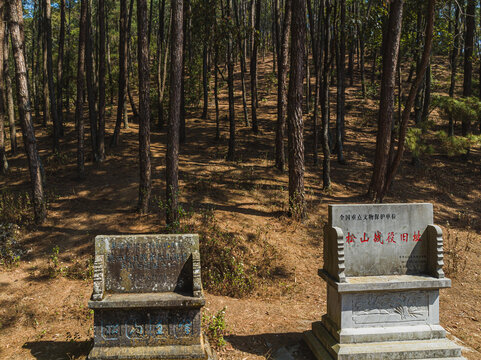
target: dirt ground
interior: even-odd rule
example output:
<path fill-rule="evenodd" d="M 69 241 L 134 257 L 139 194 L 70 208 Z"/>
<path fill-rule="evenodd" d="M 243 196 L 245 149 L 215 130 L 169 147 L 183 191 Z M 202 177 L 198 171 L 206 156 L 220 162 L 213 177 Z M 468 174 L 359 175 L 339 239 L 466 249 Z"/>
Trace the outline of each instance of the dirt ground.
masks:
<path fill-rule="evenodd" d="M 223 119 L 221 142 L 215 142 L 214 110 L 210 109 L 209 120 L 201 120 L 198 113 L 190 113 L 187 122 L 187 139 L 180 156 L 181 202 L 195 220 L 206 208 L 211 209 L 217 223 L 224 230 L 246 239 L 253 234 L 274 249 L 271 260 L 282 270 L 280 275 L 264 281 L 260 279 L 254 293 L 240 299 L 206 293 L 207 303 L 204 313 L 213 314 L 226 307 L 227 345 L 218 351 L 220 359 L 270 359 L 282 347 L 293 349 L 296 359 L 313 359 L 300 337 L 313 321 L 319 320 L 326 309 L 326 291 L 324 282 L 316 275 L 322 264 L 322 227 L 327 218 L 327 203 L 363 203 L 372 170 L 376 127 L 376 101 L 362 99 L 359 87 L 348 87 L 345 149 L 346 165 L 340 165 L 332 158 L 332 191 L 322 191 L 322 169 L 313 166 L 311 140 L 306 145 L 306 186 L 309 216 L 302 224 L 286 217 L 288 177 L 274 169 L 275 104 L 275 85 L 267 85 L 266 72 L 273 66 L 267 60 L 260 68 L 260 107 L 258 111 L 261 133 L 255 136 L 243 125 L 241 93 L 237 91 L 238 157 L 235 162 L 226 162 L 228 123 Z M 93 319 L 87 305 L 92 289 L 92 279 L 76 280 L 63 276 L 52 277 L 47 274 L 55 245 L 59 247 L 58 256 L 61 267 L 85 262 L 93 256 L 93 238 L 100 234 L 153 233 L 161 231 L 163 224 L 156 200 L 164 195 L 165 134 L 156 131 L 152 134 L 153 188 L 152 214 L 141 216 L 135 212 L 138 190 L 137 142 L 138 128 L 135 122 L 121 132 L 121 146 L 109 151 L 107 160 L 100 164 L 87 163 L 87 179 L 79 182 L 75 177 L 75 136 L 73 123 L 69 118 L 63 147 L 65 156 L 61 161 L 46 161 L 49 200 L 48 221 L 37 229 L 22 229 L 22 246 L 29 251 L 12 269 L 0 268 L 0 359 L 85 359 L 92 345 Z M 481 359 L 481 192 L 481 150 L 475 147 L 466 163 L 458 157 L 449 158 L 438 152 L 422 158 L 418 167 L 411 166 L 408 153 L 386 202 L 430 202 L 434 204 L 435 223 L 443 227 L 447 253 L 447 261 L 458 266 L 457 273 L 451 273 L 452 288 L 441 291 L 440 322 L 465 348 L 464 355 L 469 360 Z M 25 157 L 22 153 L 10 160 L 11 171 L 7 177 L 0 177 L 0 188 L 10 192 L 28 191 L 28 176 Z M 50 144 L 45 129 L 38 127 L 37 131 L 44 160 L 49 157 Z M 108 110 L 108 134 L 112 129 L 115 106 Z M 224 87 L 221 100 L 221 115 L 228 113 Z M 262 258 L 256 246 L 248 255 L 254 262 Z M 435 77 L 445 75 L 442 67 L 434 65 Z M 311 120 L 306 118 L 306 134 L 310 134 Z M 439 123 L 439 114 L 433 112 L 432 117 Z"/>

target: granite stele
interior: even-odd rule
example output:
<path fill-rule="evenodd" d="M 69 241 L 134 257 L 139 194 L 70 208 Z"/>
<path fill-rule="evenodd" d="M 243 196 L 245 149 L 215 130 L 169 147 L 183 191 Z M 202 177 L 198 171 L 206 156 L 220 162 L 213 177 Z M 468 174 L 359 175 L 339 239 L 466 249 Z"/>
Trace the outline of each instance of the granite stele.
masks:
<path fill-rule="evenodd" d="M 201 284 L 199 240 L 197 235 L 135 235 L 130 236 L 97 236 L 95 240 L 95 255 L 93 292 L 89 307 L 94 310 L 94 346 L 89 355 L 88 360 L 129 359 L 196 359 L 211 360 L 215 357 L 201 331 L 201 309 L 205 303 Z"/>
<path fill-rule="evenodd" d="M 324 231 L 324 268 L 318 271 L 327 284 L 327 313 L 322 317 L 322 321 L 313 323 L 312 330 L 305 333 L 305 339 L 317 359 L 327 360 L 404 359 L 462 359 L 460 347 L 446 338 L 446 332 L 439 324 L 439 289 L 450 287 L 451 283 L 443 274 L 443 242 L 441 229 L 433 224 L 433 204 L 414 204 L 346 205 L 330 205 L 328 223 Z"/>

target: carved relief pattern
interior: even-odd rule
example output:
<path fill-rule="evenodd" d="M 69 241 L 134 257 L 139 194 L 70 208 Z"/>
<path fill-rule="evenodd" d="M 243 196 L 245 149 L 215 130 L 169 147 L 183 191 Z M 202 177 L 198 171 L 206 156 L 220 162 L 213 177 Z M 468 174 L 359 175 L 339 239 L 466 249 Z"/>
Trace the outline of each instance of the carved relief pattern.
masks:
<path fill-rule="evenodd" d="M 337 242 L 337 246 L 338 268 L 338 272 L 339 282 L 346 282 L 345 271 L 344 273 L 345 269 L 344 242 L 344 238 L 343 231 L 339 228 L 333 228 L 336 232 Z"/>
<path fill-rule="evenodd" d="M 200 254 L 197 250 L 192 252 L 193 275 L 193 295 L 196 297 L 200 297 L 202 292 L 201 275 Z"/>
<path fill-rule="evenodd" d="M 92 300 L 99 301 L 103 299 L 104 287 L 104 255 L 96 255 L 93 267 L 93 287 Z"/>
<path fill-rule="evenodd" d="M 430 237 L 434 237 L 429 240 L 433 243 L 435 250 L 435 254 L 431 255 L 435 257 L 434 270 L 434 276 L 438 278 L 444 278 L 445 276 L 443 269 L 444 264 L 443 257 L 444 259 L 443 250 L 443 244 L 442 231 L 440 227 L 435 225 L 430 225 L 428 229 L 430 232 Z"/>
<path fill-rule="evenodd" d="M 353 296 L 353 321 L 357 324 L 405 322 L 418 321 L 426 321 L 429 313 L 428 303 L 428 294 L 419 292 L 405 292 L 403 293 L 367 294 L 361 294 Z"/>

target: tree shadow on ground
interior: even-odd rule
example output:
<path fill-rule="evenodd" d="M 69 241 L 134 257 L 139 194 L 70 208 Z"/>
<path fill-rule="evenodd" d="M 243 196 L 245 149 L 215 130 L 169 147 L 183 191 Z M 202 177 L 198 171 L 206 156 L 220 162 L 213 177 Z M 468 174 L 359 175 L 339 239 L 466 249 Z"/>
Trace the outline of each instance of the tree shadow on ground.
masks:
<path fill-rule="evenodd" d="M 291 332 L 287 333 L 270 333 L 250 335 L 232 335 L 225 337 L 226 341 L 234 348 L 238 350 L 260 356 L 264 356 L 269 359 L 288 359 L 288 353 L 293 359 L 300 360 L 313 360 L 315 359 L 307 345 L 303 340 L 303 333 Z"/>
<path fill-rule="evenodd" d="M 94 342 L 90 341 L 36 341 L 26 342 L 22 348 L 29 349 L 33 357 L 38 360 L 69 360 L 82 358 L 88 355 L 93 343 Z"/>

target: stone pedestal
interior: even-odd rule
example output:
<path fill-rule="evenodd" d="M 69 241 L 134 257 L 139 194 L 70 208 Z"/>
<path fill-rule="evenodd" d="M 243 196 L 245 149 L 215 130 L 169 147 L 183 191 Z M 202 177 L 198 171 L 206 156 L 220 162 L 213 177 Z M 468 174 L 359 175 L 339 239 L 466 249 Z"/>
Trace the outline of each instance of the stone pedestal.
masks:
<path fill-rule="evenodd" d="M 94 312 L 94 347 L 89 355 L 88 360 L 133 359 L 157 360 L 170 359 L 212 360 L 216 359 L 201 331 L 201 309 L 205 304 L 200 281 L 200 261 L 198 247 L 198 237 L 194 235 L 150 235 L 148 236 L 100 236 L 96 238 L 96 255 L 94 269 L 94 290 L 89 306 Z"/>
<path fill-rule="evenodd" d="M 442 269 L 442 236 L 440 228 L 432 225 L 432 207 L 427 204 L 417 204 L 378 205 L 329 206 L 330 218 L 325 230 L 324 267 L 318 274 L 327 282 L 327 312 L 319 322 L 313 323 L 312 330 L 305 333 L 305 339 L 317 359 L 328 360 L 400 359 L 462 359 L 460 347 L 446 339 L 446 332 L 439 324 L 439 289 L 450 287 L 451 281 L 445 278 Z M 375 223 L 375 215 L 384 214 L 384 221 Z M 377 242 L 372 241 L 375 237 L 377 232 Z M 345 222 L 348 214 L 350 219 Z M 341 218 L 344 224 L 339 224 Z"/>

